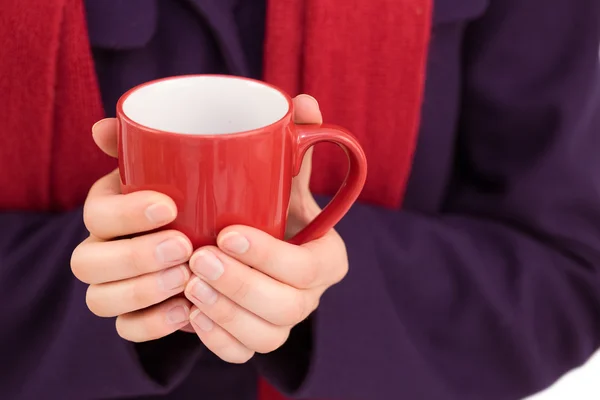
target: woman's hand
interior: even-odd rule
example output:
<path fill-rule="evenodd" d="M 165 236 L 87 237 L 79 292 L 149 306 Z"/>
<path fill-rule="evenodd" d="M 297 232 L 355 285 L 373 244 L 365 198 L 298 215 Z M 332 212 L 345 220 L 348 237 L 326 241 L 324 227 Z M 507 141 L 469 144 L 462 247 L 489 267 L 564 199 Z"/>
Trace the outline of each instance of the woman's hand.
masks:
<path fill-rule="evenodd" d="M 157 192 L 143 191 L 125 195 L 120 193 L 119 171 L 114 171 L 96 182 L 90 191 L 84 207 L 84 222 L 91 235 L 74 250 L 71 261 L 72 271 L 78 279 L 90 285 L 87 292 L 86 302 L 92 312 L 101 317 L 116 317 L 116 328 L 120 336 L 130 341 L 139 342 L 160 338 L 180 329 L 188 324 L 190 304 L 183 296 L 175 296 L 182 293 L 190 275 L 187 263 L 192 253 L 190 240 L 180 232 L 169 230 L 143 234 L 166 225 L 175 219 L 177 212 L 174 202 L 167 196 Z M 94 138 L 99 147 L 108 154 L 116 157 L 117 151 L 116 123 L 114 119 L 106 119 L 96 124 L 93 129 Z M 134 238 L 122 238 L 136 234 Z"/>
<path fill-rule="evenodd" d="M 202 342 L 221 359 L 234 363 L 244 363 L 256 353 L 268 353 L 280 347 L 288 338 L 291 328 L 302 321 L 317 308 L 321 295 L 330 287 L 344 278 L 348 269 L 346 249 L 340 236 L 333 230 L 320 239 L 298 246 L 276 239 L 261 231 L 245 226 L 231 226 L 220 232 L 217 242 L 219 246 L 208 246 L 197 250 L 191 258 L 189 264 L 194 276 L 185 288 L 185 296 L 194 304 L 190 318 L 191 324 Z M 313 219 L 321 211 L 309 191 L 310 155 L 304 161 L 301 173 L 294 181 L 288 225 L 289 235 L 293 234 Z M 316 101 L 308 96 L 301 95 L 295 99 L 296 123 L 321 123 L 321 115 Z"/>
<path fill-rule="evenodd" d="M 177 212 L 174 202 L 168 197 L 156 192 L 138 192 L 125 195 L 120 193 L 118 172 L 114 171 L 97 182 L 90 191 L 84 210 L 84 221 L 91 235 L 74 250 L 71 265 L 76 277 L 89 285 L 86 301 L 90 310 L 100 317 L 116 317 L 116 327 L 120 336 L 130 341 L 141 342 L 161 338 L 177 330 L 195 331 L 206 346 L 224 360 L 237 363 L 245 362 L 256 352 L 266 353 L 275 350 L 285 342 L 292 327 L 303 320 L 317 307 L 319 299 L 325 290 L 345 276 L 348 266 L 344 243 L 334 230 L 320 239 L 301 246 L 291 245 L 250 227 L 232 226 L 219 233 L 218 247 L 210 246 L 197 250 L 190 262 L 193 272 L 187 267 L 192 250 L 190 241 L 180 232 L 169 230 L 145 234 L 173 221 Z M 288 223 L 288 235 L 293 234 L 313 219 L 321 211 L 309 191 L 310 152 L 298 177 L 294 178 Z M 117 157 L 116 121 L 107 118 L 94 126 L 94 138 L 99 147 L 108 154 Z M 296 123 L 321 123 L 321 116 L 316 101 L 309 96 L 302 95 L 294 99 Z M 137 235 L 131 239 L 123 237 Z M 179 296 L 185 290 L 185 297 Z"/>

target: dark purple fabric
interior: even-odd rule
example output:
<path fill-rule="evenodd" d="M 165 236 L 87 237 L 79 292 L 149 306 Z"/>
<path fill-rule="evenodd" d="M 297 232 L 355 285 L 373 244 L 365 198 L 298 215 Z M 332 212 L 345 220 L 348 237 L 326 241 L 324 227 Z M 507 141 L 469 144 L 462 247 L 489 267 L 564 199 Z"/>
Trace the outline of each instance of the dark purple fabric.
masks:
<path fill-rule="evenodd" d="M 405 205 L 402 211 L 387 211 L 366 205 L 356 205 L 338 227 L 350 254 L 349 277 L 326 293 L 313 318 L 295 329 L 288 343 L 279 351 L 259 357 L 246 366 L 230 366 L 215 359 L 190 335 L 180 334 L 136 347 L 117 338 L 112 321 L 94 317 L 85 309 L 85 288 L 69 274 L 70 252 L 85 235 L 80 212 L 52 215 L 3 212 L 0 218 L 0 353 L 6 361 L 0 375 L 1 398 L 16 399 L 62 398 L 69 399 L 254 399 L 255 368 L 286 393 L 299 398 L 389 400 L 516 400 L 547 386 L 565 372 L 583 363 L 600 345 L 600 70 L 600 1 L 464 0 L 459 7 L 452 0 L 437 0 L 421 131 Z M 91 38 L 106 111 L 112 115 L 117 96 L 135 84 L 163 76 L 188 73 L 227 73 L 260 77 L 264 3 L 256 0 L 209 1 L 89 0 L 87 4 Z"/>

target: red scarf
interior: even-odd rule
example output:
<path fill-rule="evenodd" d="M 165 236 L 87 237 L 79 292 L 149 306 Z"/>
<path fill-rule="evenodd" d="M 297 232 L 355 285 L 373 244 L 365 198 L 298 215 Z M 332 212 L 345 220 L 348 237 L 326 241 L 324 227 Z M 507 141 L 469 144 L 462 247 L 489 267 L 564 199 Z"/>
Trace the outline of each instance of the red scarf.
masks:
<path fill-rule="evenodd" d="M 291 94 L 309 93 L 318 99 L 326 121 L 346 126 L 360 139 L 369 160 L 369 175 L 361 200 L 391 208 L 400 207 L 416 142 L 422 97 L 433 0 L 271 0 L 268 5 L 265 57 L 265 80 L 280 86 Z M 0 137 L 0 210 L 64 210 L 81 205 L 92 183 L 117 165 L 115 161 L 100 153 L 91 139 L 90 126 L 104 116 L 86 29 L 82 0 L 20 0 L 3 3 L 0 20 L 0 119 L 2 126 Z M 315 192 L 330 194 L 335 192 L 345 174 L 346 162 L 341 151 L 320 145 L 314 156 L 312 186 Z M 283 398 L 266 385 L 261 384 L 261 400 L 275 400 Z"/>

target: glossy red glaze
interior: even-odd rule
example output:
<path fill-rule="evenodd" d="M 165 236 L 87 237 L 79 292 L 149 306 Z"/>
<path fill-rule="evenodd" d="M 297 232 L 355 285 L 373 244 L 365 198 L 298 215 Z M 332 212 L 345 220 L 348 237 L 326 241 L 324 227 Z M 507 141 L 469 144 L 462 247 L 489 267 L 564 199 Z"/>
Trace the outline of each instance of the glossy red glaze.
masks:
<path fill-rule="evenodd" d="M 122 191 L 126 193 L 142 190 L 151 190 L 161 192 L 171 197 L 178 207 L 178 218 L 168 227 L 181 231 L 189 237 L 195 247 L 214 244 L 218 232 L 229 225 L 240 224 L 255 227 L 280 239 L 284 236 L 292 179 L 299 171 L 305 152 L 318 142 L 335 142 L 343 148 L 349 159 L 349 172 L 345 181 L 332 201 L 318 217 L 292 239 L 292 243 L 300 244 L 322 236 L 340 220 L 358 196 L 365 182 L 367 165 L 364 153 L 355 138 L 343 128 L 326 125 L 295 125 L 292 120 L 292 99 L 285 93 L 289 106 L 286 116 L 272 124 L 255 130 L 229 134 L 207 135 L 181 134 L 161 131 L 143 126 L 129 119 L 123 111 L 123 103 L 129 94 L 153 81 L 130 90 L 117 103 L 117 116 L 119 129 L 119 163 Z"/>

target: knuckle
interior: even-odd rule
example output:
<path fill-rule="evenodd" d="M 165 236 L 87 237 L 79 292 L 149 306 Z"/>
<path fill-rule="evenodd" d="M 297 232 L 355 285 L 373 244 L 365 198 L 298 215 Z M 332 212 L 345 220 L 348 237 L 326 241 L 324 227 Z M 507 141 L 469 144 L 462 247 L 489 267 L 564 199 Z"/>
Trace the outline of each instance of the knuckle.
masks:
<path fill-rule="evenodd" d="M 119 231 L 125 234 L 131 234 L 142 230 L 146 230 L 148 227 L 142 212 L 137 211 L 141 208 L 139 201 L 133 202 L 129 195 L 124 195 L 119 199 L 120 207 L 114 207 L 114 211 L 112 211 L 111 219 L 114 223 Z"/>
<path fill-rule="evenodd" d="M 226 326 L 232 323 L 237 318 L 239 311 L 237 304 L 230 302 L 221 302 L 220 306 L 215 308 L 214 315 L 211 315 L 211 319 L 213 319 L 218 325 L 222 326 Z"/>
<path fill-rule="evenodd" d="M 123 207 L 116 203 L 111 202 L 109 197 L 102 197 L 88 200 L 84 206 L 83 215 L 84 224 L 89 232 L 95 236 L 103 238 L 106 238 L 113 235 L 109 232 L 122 231 L 122 226 L 125 225 L 127 220 L 131 218 L 128 214 L 123 211 Z"/>
<path fill-rule="evenodd" d="M 223 360 L 230 363 L 237 364 L 243 364 L 247 362 L 254 356 L 254 352 L 244 349 L 245 350 L 234 351 L 230 351 L 223 355 L 219 357 Z"/>
<path fill-rule="evenodd" d="M 113 236 L 125 235 L 139 231 L 138 227 L 145 227 L 144 222 L 140 221 L 140 213 L 133 211 L 139 208 L 137 198 L 127 197 L 131 195 L 111 195 L 90 199 L 85 203 L 83 213 L 83 220 L 87 230 L 95 236 L 103 238 L 113 238 Z"/>
<path fill-rule="evenodd" d="M 254 355 L 255 352 L 246 347 L 229 335 L 223 335 L 224 332 L 216 331 L 207 336 L 200 334 L 199 335 L 200 340 L 204 343 L 207 348 L 225 362 L 236 364 L 243 364 L 249 361 Z"/>
<path fill-rule="evenodd" d="M 290 333 L 290 329 L 279 329 L 267 338 L 256 345 L 255 351 L 260 354 L 267 354 L 272 352 L 278 349 L 286 342 L 288 338 Z"/>
<path fill-rule="evenodd" d="M 307 305 L 307 301 L 302 291 L 296 291 L 293 295 L 289 296 L 289 301 L 285 302 L 280 313 L 278 318 L 275 324 L 281 326 L 291 326 L 295 325 L 303 320 L 305 316 Z"/>
<path fill-rule="evenodd" d="M 231 299 L 239 303 L 244 301 L 247 296 L 249 292 L 250 285 L 245 281 L 241 279 L 239 279 L 235 284 L 235 285 L 231 293 Z"/>
<path fill-rule="evenodd" d="M 240 356 L 240 358 L 234 363 L 240 364 L 244 364 L 248 362 L 253 357 L 255 353 L 251 351 L 249 351 L 244 354 Z"/>
<path fill-rule="evenodd" d="M 126 298 L 127 298 L 130 306 L 128 308 L 132 310 L 136 310 L 147 307 L 154 304 L 153 294 L 148 289 L 142 282 L 134 280 L 127 286 L 129 286 L 126 290 L 127 294 Z"/>
<path fill-rule="evenodd" d="M 117 332 L 117 333 L 122 339 L 129 340 L 128 333 L 126 329 L 126 327 L 122 317 L 120 316 L 116 318 L 115 324 L 115 328 Z"/>
<path fill-rule="evenodd" d="M 124 241 L 123 244 L 125 248 L 125 254 L 124 261 L 128 267 L 131 271 L 131 276 L 138 276 L 146 274 L 148 272 L 144 260 L 145 258 L 143 254 L 144 252 L 141 247 L 141 243 L 138 239 L 140 238 L 131 238 L 129 239 L 121 239 Z"/>
<path fill-rule="evenodd" d="M 120 202 L 119 206 L 111 207 L 106 219 L 106 220 L 111 222 L 110 232 L 120 232 L 120 236 L 128 235 L 137 232 L 132 228 L 139 226 L 140 224 L 136 222 L 136 217 L 133 212 L 128 212 L 129 207 L 126 207 L 125 202 Z"/>
<path fill-rule="evenodd" d="M 334 268 L 334 274 L 333 278 L 334 278 L 333 284 L 339 283 L 341 281 L 345 278 L 349 271 L 349 264 L 346 262 Z"/>
<path fill-rule="evenodd" d="M 105 306 L 98 292 L 98 287 L 95 285 L 90 285 L 86 292 L 86 305 L 91 312 L 95 315 L 99 317 L 106 317 L 108 316 L 105 309 Z"/>
<path fill-rule="evenodd" d="M 123 339 L 131 342 L 138 343 L 144 341 L 139 339 L 140 338 L 134 335 L 131 329 L 131 324 L 125 316 L 117 316 L 115 323 L 115 327 L 118 335 Z"/>
<path fill-rule="evenodd" d="M 85 283 L 89 283 L 89 278 L 86 273 L 84 258 L 85 258 L 83 254 L 84 250 L 81 244 L 75 248 L 71 256 L 70 263 L 71 270 L 74 276 L 79 280 Z"/>
<path fill-rule="evenodd" d="M 319 273 L 319 268 L 315 263 L 311 263 L 306 265 L 302 272 L 299 276 L 299 280 L 298 285 L 299 283 L 300 288 L 309 288 L 314 286 L 317 281 Z"/>
<path fill-rule="evenodd" d="M 90 233 L 95 233 L 95 220 L 96 220 L 95 216 L 97 213 L 97 202 L 93 199 L 88 198 L 84 205 L 83 210 L 83 221 L 86 228 Z"/>
<path fill-rule="evenodd" d="M 147 321 L 134 314 L 125 314 L 117 316 L 115 323 L 115 326 L 117 333 L 122 339 L 135 343 L 140 343 L 155 339 L 160 337 L 160 335 L 155 335 L 153 336 L 150 334 L 152 330 Z"/>

